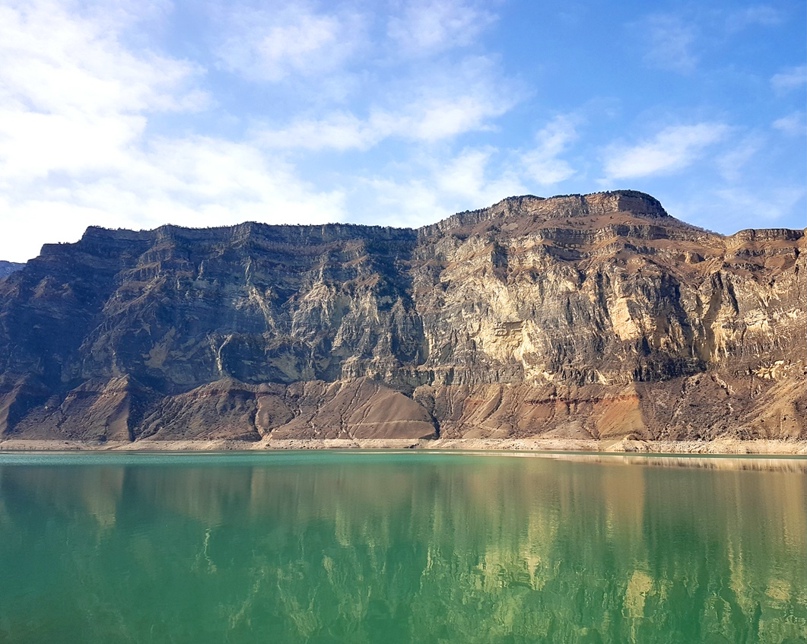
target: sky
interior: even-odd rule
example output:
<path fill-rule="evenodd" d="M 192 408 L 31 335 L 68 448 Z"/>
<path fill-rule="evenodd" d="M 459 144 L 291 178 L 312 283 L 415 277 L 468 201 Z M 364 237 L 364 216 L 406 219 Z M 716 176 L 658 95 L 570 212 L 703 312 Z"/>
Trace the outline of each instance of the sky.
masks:
<path fill-rule="evenodd" d="M 313 224 L 336 222 L 418 227 L 516 194 L 555 195 L 629 188 L 651 193 L 677 218 L 727 235 L 749 227 L 804 228 L 807 224 L 807 6 L 804 0 L 742 1 L 535 0 L 262 0 L 0 0 L 0 260 L 24 261 L 37 255 L 43 243 L 75 242 L 89 225 L 147 230 L 167 223 L 200 228 L 246 222 Z"/>

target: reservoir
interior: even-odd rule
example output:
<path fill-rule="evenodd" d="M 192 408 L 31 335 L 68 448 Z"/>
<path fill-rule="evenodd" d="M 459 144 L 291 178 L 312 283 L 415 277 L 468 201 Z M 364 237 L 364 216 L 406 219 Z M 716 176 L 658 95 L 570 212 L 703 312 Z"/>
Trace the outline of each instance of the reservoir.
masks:
<path fill-rule="evenodd" d="M 802 642 L 807 640 L 807 458 L 645 457 L 599 455 L 414 452 L 371 453 L 322 451 L 225 454 L 105 453 L 61 454 L 0 454 L 0 642 L 682 642 Z"/>

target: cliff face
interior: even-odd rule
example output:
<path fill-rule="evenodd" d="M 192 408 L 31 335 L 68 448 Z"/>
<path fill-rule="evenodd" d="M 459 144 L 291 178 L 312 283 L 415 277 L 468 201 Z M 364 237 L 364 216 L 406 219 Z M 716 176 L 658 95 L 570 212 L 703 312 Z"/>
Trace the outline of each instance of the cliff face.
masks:
<path fill-rule="evenodd" d="M 192 230 L 168 226 L 144 233 L 90 228 L 78 243 L 44 246 L 42 254 L 0 283 L 0 433 L 6 437 L 106 439 L 312 437 L 504 437 L 541 435 L 575 437 L 708 438 L 726 434 L 744 437 L 807 437 L 807 332 L 804 233 L 790 230 L 744 231 L 725 238 L 671 218 L 654 198 L 634 191 L 550 198 L 518 197 L 417 230 L 354 226 L 271 226 L 251 223 L 228 228 Z"/>
<path fill-rule="evenodd" d="M 0 260 L 0 280 L 22 268 L 24 264 Z"/>

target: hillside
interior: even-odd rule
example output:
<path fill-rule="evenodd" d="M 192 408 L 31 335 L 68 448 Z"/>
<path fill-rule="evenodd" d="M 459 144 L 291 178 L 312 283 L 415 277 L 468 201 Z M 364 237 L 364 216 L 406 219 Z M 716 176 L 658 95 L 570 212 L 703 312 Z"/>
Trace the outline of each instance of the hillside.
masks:
<path fill-rule="evenodd" d="M 275 226 L 252 223 L 202 230 L 166 226 L 143 232 L 90 228 L 76 244 L 45 245 L 39 255 L 0 283 L 0 437 L 107 440 L 312 438 L 531 437 L 697 440 L 725 436 L 741 438 L 807 438 L 807 296 L 804 231 L 751 229 L 727 237 L 696 228 L 669 216 L 658 201 L 642 193 L 622 191 L 548 198 L 517 197 L 416 230 L 349 225 Z"/>

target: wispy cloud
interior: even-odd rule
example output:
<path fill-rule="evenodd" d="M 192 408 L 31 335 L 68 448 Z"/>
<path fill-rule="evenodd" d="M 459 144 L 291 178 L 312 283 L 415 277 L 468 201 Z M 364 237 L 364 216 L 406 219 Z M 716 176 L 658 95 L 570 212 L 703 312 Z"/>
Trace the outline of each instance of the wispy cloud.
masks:
<path fill-rule="evenodd" d="M 713 230 L 720 230 L 727 234 L 731 234 L 743 228 L 756 228 L 775 227 L 793 212 L 807 196 L 807 189 L 800 183 L 781 181 L 771 181 L 769 177 L 765 177 L 760 180 L 752 180 L 744 185 L 732 184 L 716 186 L 708 184 L 699 185 L 690 191 L 678 191 L 665 200 L 665 206 L 670 214 L 691 223 Z"/>
<path fill-rule="evenodd" d="M 776 120 L 772 123 L 772 127 L 790 136 L 803 136 L 807 135 L 807 114 L 803 111 L 795 111 L 787 115 Z"/>
<path fill-rule="evenodd" d="M 237 7 L 221 11 L 225 36 L 215 49 L 224 68 L 254 81 L 279 82 L 290 76 L 314 76 L 326 74 L 340 68 L 359 51 L 365 39 L 365 20 L 362 14 L 341 8 L 330 11 L 319 11 L 310 3 L 303 1 L 291 3 L 273 3 L 263 8 Z"/>
<path fill-rule="evenodd" d="M 208 95 L 195 88 L 195 82 L 202 73 L 201 68 L 187 62 L 158 55 L 147 50 L 135 54 L 120 42 L 121 33 L 131 26 L 121 17 L 111 25 L 109 17 L 99 19 L 70 12 L 58 2 L 32 1 L 15 6 L 0 6 L 0 100 L 2 104 L 44 113 L 99 115 L 140 112 L 144 110 L 165 111 L 183 111 L 204 108 Z"/>
<path fill-rule="evenodd" d="M 414 77 L 388 86 L 384 95 L 377 99 L 383 102 L 369 107 L 367 116 L 361 118 L 350 112 L 338 110 L 318 118 L 297 119 L 282 127 L 264 127 L 257 130 L 257 137 L 266 147 L 282 149 L 326 150 L 368 149 L 389 138 L 428 143 L 451 139 L 468 132 L 489 129 L 493 120 L 509 111 L 520 98 L 519 89 L 497 75 L 497 69 L 492 61 L 484 57 L 467 57 L 457 64 L 444 66 L 439 72 L 422 72 Z"/>
<path fill-rule="evenodd" d="M 578 137 L 574 118 L 567 116 L 557 116 L 536 134 L 536 146 L 522 155 L 520 159 L 525 177 L 532 183 L 544 186 L 550 186 L 569 179 L 575 175 L 575 171 L 569 163 L 560 157 L 566 150 Z"/>
<path fill-rule="evenodd" d="M 190 135 L 155 139 L 149 132 L 150 119 L 172 112 L 194 112 L 208 108 L 211 102 L 203 87 L 204 71 L 185 61 L 125 46 L 124 42 L 139 30 L 142 15 L 121 1 L 115 11 L 95 12 L 92 3 L 79 12 L 72 4 L 44 0 L 0 6 L 0 216 L 5 234 L 0 237 L 0 257 L 23 260 L 38 252 L 44 230 L 51 241 L 75 239 L 89 224 L 135 227 L 170 222 L 188 225 L 210 225 L 254 219 L 271 220 L 273 213 L 291 213 L 301 221 L 335 220 L 342 216 L 342 194 L 319 190 L 298 178 L 292 167 L 263 153 L 257 144 Z"/>
<path fill-rule="evenodd" d="M 644 47 L 644 62 L 651 67 L 687 75 L 691 74 L 709 62 L 709 54 L 735 41 L 743 31 L 753 28 L 770 28 L 782 25 L 786 15 L 776 7 L 761 4 L 740 8 L 717 9 L 702 5 L 682 6 L 678 11 L 652 14 L 629 24 L 631 31 L 638 36 Z"/>
<path fill-rule="evenodd" d="M 483 206 L 515 193 L 585 192 L 598 175 L 612 187 L 634 186 L 651 191 L 693 191 L 696 185 L 725 205 L 715 186 L 728 190 L 776 184 L 781 213 L 802 182 L 798 140 L 807 130 L 800 94 L 807 84 L 807 69 L 787 47 L 773 57 L 776 43 L 759 41 L 757 31 L 774 27 L 793 34 L 787 7 L 778 3 L 720 9 L 691 4 L 632 22 L 632 37 L 643 42 L 637 65 L 689 74 L 671 105 L 659 87 L 642 85 L 648 71 L 625 62 L 623 82 L 592 83 L 585 65 L 576 71 L 549 38 L 525 58 L 531 42 L 491 39 L 502 3 L 477 0 L 299 0 L 204 0 L 203 5 L 172 0 L 0 0 L 0 222 L 0 259 L 21 259 L 35 254 L 42 240 L 74 240 L 88 223 L 139 228 L 163 224 L 222 225 L 249 219 L 311 223 L 349 219 L 376 223 L 380 211 L 390 223 L 420 225 L 461 210 Z M 737 104 L 775 71 L 768 87 L 777 100 L 760 103 L 751 122 Z M 551 92 L 544 60 L 552 55 L 563 78 L 575 76 L 580 92 Z M 618 29 L 618 14 L 596 3 L 583 3 L 600 29 Z M 583 18 L 550 27 L 591 35 Z M 587 56 L 609 55 L 582 37 L 574 46 Z M 659 113 L 670 115 L 654 130 L 636 130 Z M 517 19 L 527 2 L 507 5 L 507 21 Z M 748 61 L 751 43 L 770 58 Z M 731 74 L 714 75 L 714 63 L 733 65 Z M 742 56 L 716 51 L 735 41 Z M 535 114 L 561 114 L 541 122 Z"/>
<path fill-rule="evenodd" d="M 0 220 L 4 221 L 4 234 L 0 241 L 0 256 L 19 259 L 31 258 L 39 249 L 40 239 L 31 236 L 48 230 L 48 241 L 73 241 L 88 225 L 134 228 L 154 227 L 168 222 L 192 227 L 228 225 L 245 221 L 322 223 L 344 219 L 344 196 L 343 192 L 322 190 L 300 179 L 292 166 L 266 156 L 254 145 L 206 137 L 156 140 L 122 158 L 118 166 L 103 172 L 58 182 L 30 181 L 12 191 L 0 203 Z"/>
<path fill-rule="evenodd" d="M 714 194 L 718 198 L 720 206 L 730 213 L 748 213 L 755 219 L 754 226 L 759 227 L 770 226 L 787 214 L 791 212 L 798 202 L 807 195 L 807 187 L 792 185 L 776 185 L 764 187 L 758 190 L 733 186 L 716 190 Z"/>
<path fill-rule="evenodd" d="M 412 160 L 412 166 L 408 177 L 369 176 L 356 183 L 357 191 L 361 192 L 359 200 L 374 205 L 377 211 L 380 207 L 387 217 L 408 226 L 416 227 L 431 223 L 459 211 L 481 207 L 498 201 L 505 197 L 529 192 L 515 170 L 496 162 L 497 150 L 491 147 L 477 148 L 468 147 L 455 154 L 432 153 Z"/>
<path fill-rule="evenodd" d="M 263 127 L 256 129 L 256 139 L 265 147 L 282 150 L 307 150 L 311 151 L 326 150 L 364 150 L 377 144 L 384 134 L 376 123 L 377 116 L 372 115 L 367 119 L 363 120 L 351 113 L 343 111 L 336 111 L 321 118 L 299 119 L 282 128 Z"/>
<path fill-rule="evenodd" d="M 410 175 L 405 179 L 374 176 L 358 183 L 365 198 L 382 205 L 388 216 L 412 226 L 424 225 L 461 210 L 477 208 L 494 203 L 506 197 L 534 192 L 537 187 L 546 188 L 570 179 L 576 170 L 562 157 L 578 138 L 579 117 L 573 114 L 562 114 L 553 118 L 536 133 L 534 147 L 526 150 L 503 150 L 493 146 L 465 147 L 456 153 L 447 152 L 444 147 L 413 152 L 405 164 Z"/>
<path fill-rule="evenodd" d="M 453 47 L 469 45 L 485 29 L 496 20 L 496 16 L 477 3 L 460 0 L 409 0 L 403 3 L 402 11 L 390 17 L 387 32 L 399 51 L 407 55 L 418 57 L 431 55 Z"/>
<path fill-rule="evenodd" d="M 126 21 L 127 13 L 100 18 L 70 13 L 59 3 L 34 1 L 0 8 L 0 157 L 0 185 L 13 186 L 57 172 L 73 176 L 89 172 L 105 172 L 123 165 L 131 147 L 143 134 L 148 113 L 202 110 L 208 103 L 208 95 L 196 85 L 203 72 L 193 64 L 144 51 L 136 55 L 121 44 L 121 34 L 133 25 Z"/>
<path fill-rule="evenodd" d="M 698 57 L 695 51 L 696 32 L 694 26 L 678 15 L 656 14 L 648 17 L 632 26 L 642 35 L 646 48 L 645 62 L 651 66 L 657 68 L 680 73 L 689 73 L 697 67 Z"/>
<path fill-rule="evenodd" d="M 463 149 L 455 158 L 435 169 L 436 185 L 440 192 L 459 197 L 467 204 L 484 205 L 510 195 L 524 193 L 526 190 L 514 171 L 506 170 L 497 174 L 491 173 L 489 166 L 494 150 L 489 148 L 481 149 Z"/>
<path fill-rule="evenodd" d="M 730 129 L 726 124 L 705 122 L 692 125 L 678 125 L 665 128 L 650 140 L 632 146 L 616 145 L 606 148 L 604 158 L 604 171 L 608 179 L 626 179 L 674 173 L 687 167 L 699 158 L 707 148 L 725 138 Z"/>
<path fill-rule="evenodd" d="M 771 85 L 776 92 L 784 93 L 801 88 L 807 84 L 807 64 L 786 69 L 774 75 L 771 79 Z"/>
<path fill-rule="evenodd" d="M 418 22 L 417 4 L 403 6 L 396 34 L 416 38 L 422 53 L 384 62 L 396 71 L 377 84 L 357 55 L 368 47 L 385 48 L 367 35 L 368 15 L 359 13 L 357 4 L 275 3 L 273 7 L 244 5 L 221 9 L 222 39 L 213 45 L 221 66 L 259 86 L 277 88 L 276 96 L 297 101 L 295 81 L 312 87 L 353 75 L 362 86 L 361 95 L 348 104 L 327 100 L 310 104 L 308 115 L 274 128 L 254 125 L 228 139 L 195 133 L 195 119 L 184 117 L 182 134 L 157 125 L 173 113 L 202 113 L 202 120 L 231 118 L 208 93 L 209 79 L 203 67 L 144 46 L 171 12 L 164 0 L 75 5 L 73 0 L 34 0 L 0 5 L 0 215 L 6 234 L 0 237 L 0 258 L 22 259 L 35 255 L 43 240 L 75 240 L 89 224 L 139 228 L 167 223 L 195 226 L 224 225 L 246 220 L 309 223 L 343 220 L 362 186 L 386 181 L 366 171 L 344 172 L 337 187 L 305 181 L 301 167 L 320 150 L 369 150 L 392 138 L 404 145 L 382 152 L 372 172 L 380 174 L 408 164 L 413 170 L 392 181 L 403 193 L 422 194 L 421 208 L 397 209 L 421 222 L 446 213 L 439 208 L 468 207 L 522 185 L 492 162 L 499 151 L 492 148 L 454 148 L 454 141 L 465 133 L 494 130 L 496 120 L 524 96 L 492 57 L 466 53 L 445 58 L 447 48 L 463 46 L 494 18 L 488 11 L 466 1 L 431 4 L 434 13 Z M 385 198 L 373 191 L 374 204 L 364 204 L 374 213 Z M 439 65 L 422 52 L 440 56 Z M 280 121 L 284 111 L 268 111 Z M 425 191 L 435 192 L 429 207 Z"/>
<path fill-rule="evenodd" d="M 757 26 L 770 27 L 780 25 L 784 19 L 782 12 L 776 8 L 765 4 L 751 6 L 729 12 L 726 18 L 726 27 L 729 32 L 736 32 L 749 27 Z"/>
<path fill-rule="evenodd" d="M 748 165 L 758 154 L 765 146 L 767 142 L 765 137 L 755 133 L 742 138 L 738 143 L 734 144 L 726 151 L 717 157 L 716 162 L 717 169 L 724 180 L 730 182 L 737 182 L 743 176 L 743 172 Z"/>

